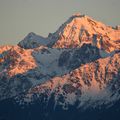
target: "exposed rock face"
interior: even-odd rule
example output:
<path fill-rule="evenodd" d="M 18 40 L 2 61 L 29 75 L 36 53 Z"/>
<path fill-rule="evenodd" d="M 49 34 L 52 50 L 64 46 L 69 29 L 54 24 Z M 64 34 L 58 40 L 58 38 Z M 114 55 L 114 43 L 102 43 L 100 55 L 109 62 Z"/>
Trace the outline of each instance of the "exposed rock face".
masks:
<path fill-rule="evenodd" d="M 120 25 L 116 26 L 116 29 L 119 30 L 120 30 Z"/>
<path fill-rule="evenodd" d="M 83 65 L 80 67 L 61 77 L 55 77 L 49 81 L 45 82 L 44 84 L 40 84 L 40 85 L 30 90 L 28 95 L 34 95 L 34 93 L 40 94 L 47 94 L 45 95 L 49 98 L 47 100 L 49 101 L 50 96 L 53 94 L 55 94 L 56 104 L 58 104 L 62 106 L 64 109 L 65 105 L 67 107 L 72 104 L 73 106 L 75 103 L 75 102 L 79 101 L 79 107 L 93 107 L 101 105 L 104 103 L 104 104 L 108 104 L 112 101 L 113 102 L 119 99 L 120 98 L 119 94 L 120 90 L 119 88 L 120 80 L 119 82 L 120 70 L 120 53 L 118 53 L 114 55 L 114 56 L 106 58 L 102 58 L 90 63 Z M 60 99 L 62 96 L 64 100 L 62 101 L 60 101 Z M 89 101 L 89 104 L 86 105 L 86 102 Z M 114 85 L 112 84 L 115 83 Z"/>
<path fill-rule="evenodd" d="M 105 114 L 100 112 L 103 110 L 107 113 L 107 118 L 106 116 L 104 120 L 108 119 L 109 114 L 108 110 L 116 116 L 119 116 L 119 112 L 117 106 L 120 106 L 119 99 L 120 101 L 120 34 L 120 30 L 109 27 L 100 22 L 98 22 L 85 15 L 75 14 L 66 21 L 54 34 L 49 34 L 48 38 L 44 38 L 34 33 L 29 33 L 18 45 L 14 46 L 4 46 L 0 47 L 0 119 L 9 119 L 28 120 L 31 114 L 31 119 L 52 120 L 60 119 L 60 118 L 64 120 L 69 118 L 71 120 L 78 119 L 85 120 L 89 120 L 88 116 L 92 116 L 93 120 L 99 119 L 100 113 L 103 117 Z M 20 114 L 15 114 L 21 118 L 13 117 L 15 115 L 9 111 L 19 111 Z M 97 116 L 94 119 L 94 113 Z M 39 110 L 41 114 L 35 114 L 39 112 Z M 8 114 L 9 118 L 5 118 Z M 109 120 L 113 120 L 111 116 Z M 6 107 L 7 109 L 7 115 L 6 114 Z M 23 114 L 27 112 L 29 114 Z"/>
<path fill-rule="evenodd" d="M 13 46 L 6 45 L 8 46 L 0 46 L 0 54 L 2 54 L 2 53 L 7 51 L 11 49 Z"/>
<path fill-rule="evenodd" d="M 1 62 L 1 66 L 3 66 L 3 69 L 6 69 L 9 76 L 10 77 L 15 76 L 13 75 L 21 74 L 27 72 L 27 70 L 28 70 L 32 69 L 36 67 L 36 64 L 34 59 L 31 54 L 32 54 L 32 50 L 26 50 L 21 48 L 17 46 L 12 46 L 10 50 L 6 51 L 6 53 L 2 54 L 3 58 L 2 58 L 4 62 Z"/>

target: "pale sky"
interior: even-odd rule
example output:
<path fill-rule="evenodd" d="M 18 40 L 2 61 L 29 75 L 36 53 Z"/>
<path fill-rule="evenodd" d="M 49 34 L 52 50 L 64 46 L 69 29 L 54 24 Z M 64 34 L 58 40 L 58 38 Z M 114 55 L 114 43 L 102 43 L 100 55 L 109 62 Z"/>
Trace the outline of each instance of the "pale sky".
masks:
<path fill-rule="evenodd" d="M 35 32 L 35 33 L 45 37 L 51 32 L 51 33 L 56 31 L 60 25 L 66 21 L 72 14 L 80 12 L 81 14 L 85 14 L 108 25 L 114 26 L 119 25 L 120 25 L 120 0 L 0 0 L 0 45 L 7 44 L 16 44 L 21 40 L 30 32 Z"/>

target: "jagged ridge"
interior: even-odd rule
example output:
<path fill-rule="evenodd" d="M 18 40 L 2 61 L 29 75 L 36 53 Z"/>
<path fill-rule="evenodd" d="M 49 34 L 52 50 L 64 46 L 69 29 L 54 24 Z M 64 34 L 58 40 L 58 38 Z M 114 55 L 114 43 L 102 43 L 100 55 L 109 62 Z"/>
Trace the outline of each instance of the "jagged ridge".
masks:
<path fill-rule="evenodd" d="M 87 16 L 78 14 L 76 14 L 71 17 L 53 34 L 49 34 L 48 38 L 44 38 L 34 33 L 30 33 L 16 46 L 6 46 L 0 47 L 0 104 L 5 101 L 14 101 L 18 105 L 22 106 L 36 104 L 34 103 L 43 104 L 47 109 L 52 102 L 52 109 L 56 110 L 58 106 L 65 110 L 69 110 L 71 106 L 81 110 L 85 109 L 89 109 L 98 108 L 105 105 L 106 109 L 108 105 L 110 106 L 114 106 L 114 103 L 119 101 L 120 97 L 119 81 L 120 75 L 120 31 L 118 27 L 114 29 L 94 20 Z"/>

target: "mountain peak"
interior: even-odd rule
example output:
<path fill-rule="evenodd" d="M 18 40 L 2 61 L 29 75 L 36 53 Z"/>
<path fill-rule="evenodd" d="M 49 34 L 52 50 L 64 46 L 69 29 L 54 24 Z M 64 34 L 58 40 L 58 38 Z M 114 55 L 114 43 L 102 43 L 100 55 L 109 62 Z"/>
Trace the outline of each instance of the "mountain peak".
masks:
<path fill-rule="evenodd" d="M 71 16 L 73 17 L 80 17 L 82 15 L 80 13 L 76 13 Z"/>
<path fill-rule="evenodd" d="M 84 15 L 79 14 L 81 13 L 77 13 L 73 15 L 61 26 L 60 27 L 51 37 L 52 41 L 55 41 L 53 45 L 53 47 L 60 48 L 68 48 L 81 47 L 83 43 L 90 43 L 92 44 L 94 40 L 94 36 L 96 35 L 96 42 L 97 40 L 96 46 L 99 48 L 105 49 L 106 51 L 110 52 L 114 50 L 119 47 L 116 43 L 117 42 L 115 41 L 120 39 L 119 34 L 120 34 L 120 30 L 117 28 L 118 29 L 114 29 L 111 27 L 107 26 L 104 24 L 91 18 L 91 17 Z M 105 45 L 101 45 L 101 40 L 104 44 Z"/>
<path fill-rule="evenodd" d="M 78 18 L 76 17 L 82 18 L 83 17 L 87 17 L 87 15 L 78 13 L 73 14 L 71 17 L 74 18 Z"/>
<path fill-rule="evenodd" d="M 27 33 L 29 34 L 26 36 L 31 38 L 37 35 L 33 32 L 29 32 L 31 33 Z"/>
<path fill-rule="evenodd" d="M 36 34 L 32 32 L 30 32 L 23 40 L 19 42 L 18 46 L 19 46 L 26 49 L 31 49 L 36 48 L 42 46 L 47 46 L 47 45 L 49 42 L 48 38 L 45 38 Z"/>
<path fill-rule="evenodd" d="M 118 120 L 120 117 L 120 98 L 120 30 L 119 26 L 115 28 L 109 27 L 102 23 L 98 22 L 87 16 L 78 14 L 75 14 L 67 20 L 55 33 L 51 34 L 46 38 L 40 36 L 32 32 L 30 33 L 18 44 L 20 46 L 6 46 L 0 47 L 0 116 L 1 120 L 6 120 L 10 119 L 17 120 L 39 119 L 44 120 L 59 120 L 64 119 L 73 120 L 76 118 L 81 120 L 98 119 L 106 120 L 106 119 L 111 120 L 109 118 Z M 101 119 L 100 115 L 105 117 L 105 119 Z M 119 113 L 119 118 L 117 114 L 116 116 L 114 113 Z M 119 46 L 119 51 L 114 51 L 118 48 Z M 110 109 L 112 105 L 114 109 Z M 109 113 L 113 113 L 111 117 Z M 108 117 L 104 116 L 107 114 Z"/>
<path fill-rule="evenodd" d="M 32 32 L 31 32 L 18 44 L 19 46 L 24 48 L 29 49 L 35 48 L 41 46 L 45 46 L 59 48 L 70 48 L 81 47 L 84 43 L 89 44 L 93 44 L 98 48 L 106 50 L 108 52 L 114 51 L 116 48 L 119 49 L 120 49 L 120 41 L 119 43 L 120 37 L 120 28 L 118 25 L 115 30 L 113 28 L 93 19 L 90 17 L 86 15 L 78 13 L 74 14 L 65 22 L 65 23 L 60 26 L 58 30 L 54 33 L 49 34 L 47 38 L 42 37 Z M 95 42 L 97 43 L 92 43 Z"/>

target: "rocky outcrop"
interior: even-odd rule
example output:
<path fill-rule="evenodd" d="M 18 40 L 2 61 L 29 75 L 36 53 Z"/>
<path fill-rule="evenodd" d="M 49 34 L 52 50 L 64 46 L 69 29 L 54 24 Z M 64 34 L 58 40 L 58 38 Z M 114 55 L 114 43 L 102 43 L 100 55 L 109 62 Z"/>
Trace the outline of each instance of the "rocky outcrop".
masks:
<path fill-rule="evenodd" d="M 88 115 L 95 120 L 100 114 L 104 116 L 106 112 L 108 116 L 104 118 L 109 118 L 109 111 L 115 115 L 119 117 L 119 111 L 117 107 L 120 106 L 120 87 L 119 89 L 120 83 L 120 30 L 115 28 L 109 27 L 100 22 L 98 22 L 87 16 L 78 14 L 75 14 L 68 19 L 55 33 L 49 34 L 48 38 L 44 38 L 34 33 L 29 33 L 18 45 L 14 46 L 4 46 L 0 47 L 0 119 L 16 119 L 17 113 L 14 118 L 14 112 L 19 111 L 20 120 L 23 119 L 28 120 L 29 118 L 37 120 L 38 118 L 42 120 L 54 120 L 62 118 L 65 119 L 65 118 L 73 120 L 73 118 L 76 119 L 76 116 L 82 120 L 87 120 L 89 119 Z M 110 119 L 113 120 L 111 116 Z M 41 114 L 37 113 L 40 112 Z"/>

